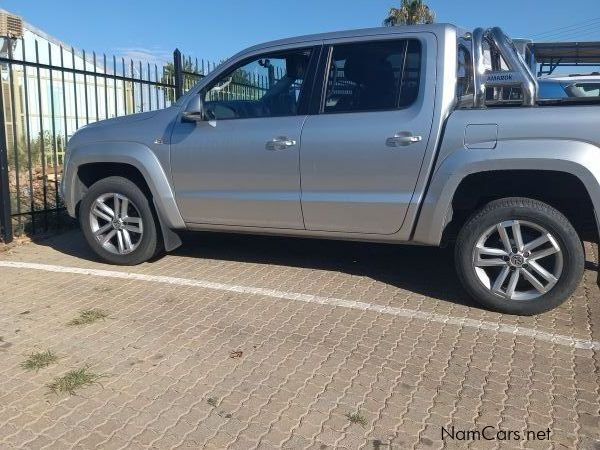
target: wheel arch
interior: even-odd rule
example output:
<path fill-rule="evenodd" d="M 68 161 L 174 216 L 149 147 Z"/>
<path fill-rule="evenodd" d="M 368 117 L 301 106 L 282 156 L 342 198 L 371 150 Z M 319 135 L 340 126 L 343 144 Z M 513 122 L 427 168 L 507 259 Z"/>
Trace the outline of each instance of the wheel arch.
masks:
<path fill-rule="evenodd" d="M 582 142 L 563 141 L 549 141 L 545 143 L 520 141 L 513 142 L 509 151 L 485 150 L 460 150 L 451 155 L 440 164 L 434 173 L 412 236 L 413 242 L 430 245 L 441 245 L 454 216 L 454 202 L 457 195 L 471 194 L 465 187 L 478 178 L 485 180 L 484 186 L 492 186 L 499 177 L 502 182 L 519 176 L 535 174 L 541 179 L 550 181 L 557 176 L 563 180 L 570 179 L 570 186 L 578 186 L 578 192 L 585 196 L 584 200 L 592 210 L 590 216 L 593 221 L 594 233 L 597 239 L 600 207 L 600 171 L 599 150 L 596 146 Z M 531 192 L 524 189 L 521 182 L 521 189 L 514 193 L 508 185 L 497 192 L 513 196 L 532 196 Z M 540 195 L 532 195 L 537 200 L 548 201 L 548 196 Z M 481 192 L 474 192 L 473 198 L 481 198 Z M 554 188 L 551 182 L 546 190 Z M 498 197 L 496 193 L 490 200 Z"/>
<path fill-rule="evenodd" d="M 176 204 L 174 191 L 164 170 L 156 155 L 147 147 L 139 143 L 121 142 L 105 143 L 90 144 L 78 147 L 72 153 L 65 171 L 65 202 L 70 215 L 75 216 L 80 202 L 91 184 L 99 179 L 114 175 L 123 176 L 130 179 L 150 195 L 162 224 L 171 229 L 184 229 L 185 225 Z"/>
<path fill-rule="evenodd" d="M 472 213 L 492 201 L 509 197 L 525 197 L 544 202 L 555 208 L 567 217 L 583 240 L 598 241 L 598 229 L 594 212 L 594 208 L 590 195 L 582 181 L 577 176 L 567 172 L 551 170 L 510 169 L 472 173 L 463 178 L 454 193 L 451 203 L 451 219 L 447 221 L 443 231 L 442 242 L 452 241 L 462 226 Z"/>

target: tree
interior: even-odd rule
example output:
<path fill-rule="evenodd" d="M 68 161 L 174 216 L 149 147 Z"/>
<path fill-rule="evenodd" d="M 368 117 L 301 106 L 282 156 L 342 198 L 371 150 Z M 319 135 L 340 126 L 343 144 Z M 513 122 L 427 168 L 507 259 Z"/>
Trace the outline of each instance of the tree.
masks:
<path fill-rule="evenodd" d="M 183 71 L 188 73 L 184 73 L 184 86 L 188 86 L 189 84 L 194 85 L 198 78 L 187 74 L 189 73 L 198 73 L 198 75 L 204 75 L 197 72 L 196 68 L 192 63 L 191 59 L 187 59 L 183 58 Z M 164 84 L 175 84 L 175 69 L 173 63 L 169 61 L 163 68 L 163 73 L 160 82 Z M 166 93 L 167 100 L 171 102 L 175 102 L 175 92 L 173 88 L 167 87 L 161 87 L 158 89 L 163 89 Z"/>
<path fill-rule="evenodd" d="M 383 26 L 413 25 L 416 24 L 430 24 L 435 22 L 435 13 L 421 0 L 402 0 L 400 8 L 391 8 L 387 16 L 383 22 Z"/>

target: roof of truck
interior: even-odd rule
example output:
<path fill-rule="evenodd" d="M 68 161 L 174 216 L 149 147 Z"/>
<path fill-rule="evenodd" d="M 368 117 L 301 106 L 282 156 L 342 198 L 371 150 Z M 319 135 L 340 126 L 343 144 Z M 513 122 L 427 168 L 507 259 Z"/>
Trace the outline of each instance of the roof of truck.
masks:
<path fill-rule="evenodd" d="M 340 31 L 316 34 L 306 35 L 282 39 L 259 44 L 251 47 L 243 51 L 243 53 L 274 47 L 291 45 L 306 42 L 310 42 L 333 39 L 361 37 L 390 34 L 390 35 L 407 32 L 432 32 L 436 34 L 442 34 L 451 30 L 455 31 L 459 34 L 464 34 L 464 30 L 452 24 L 440 23 L 435 24 L 413 25 L 408 25 L 388 27 L 380 27 Z"/>

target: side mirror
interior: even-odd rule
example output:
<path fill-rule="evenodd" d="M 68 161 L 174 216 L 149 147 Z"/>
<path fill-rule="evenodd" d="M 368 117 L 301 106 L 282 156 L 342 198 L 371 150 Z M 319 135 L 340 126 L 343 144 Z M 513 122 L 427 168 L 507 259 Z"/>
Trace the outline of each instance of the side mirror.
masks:
<path fill-rule="evenodd" d="M 206 117 L 203 100 L 201 94 L 197 94 L 189 101 L 184 112 L 183 111 L 182 117 L 183 121 L 190 122 L 198 122 L 205 121 Z"/>

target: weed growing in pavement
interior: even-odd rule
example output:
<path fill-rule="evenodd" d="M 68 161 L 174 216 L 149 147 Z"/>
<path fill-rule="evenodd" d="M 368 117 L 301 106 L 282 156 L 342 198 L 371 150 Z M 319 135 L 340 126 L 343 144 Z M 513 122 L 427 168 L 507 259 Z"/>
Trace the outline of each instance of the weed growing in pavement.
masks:
<path fill-rule="evenodd" d="M 93 288 L 93 291 L 101 293 L 106 293 L 112 291 L 113 288 L 108 286 L 98 286 Z"/>
<path fill-rule="evenodd" d="M 79 313 L 79 316 L 71 320 L 67 325 L 72 326 L 87 325 L 95 322 L 99 320 L 103 320 L 108 317 L 108 313 L 102 310 L 98 309 L 91 309 L 89 310 L 84 310 Z"/>
<path fill-rule="evenodd" d="M 82 368 L 69 371 L 61 377 L 54 378 L 54 381 L 47 385 L 51 392 L 55 394 L 68 392 L 71 396 L 75 394 L 76 390 L 93 384 L 97 383 L 99 379 L 106 376 L 106 375 L 96 373 L 89 371 L 87 366 Z"/>
<path fill-rule="evenodd" d="M 351 423 L 355 424 L 359 424 L 364 427 L 367 423 L 367 420 L 359 411 L 355 413 L 347 413 L 346 416 Z"/>
<path fill-rule="evenodd" d="M 26 370 L 34 370 L 38 371 L 39 369 L 44 368 L 50 365 L 58 360 L 58 357 L 50 350 L 43 352 L 38 352 L 30 354 L 26 360 L 21 363 L 21 367 Z"/>

